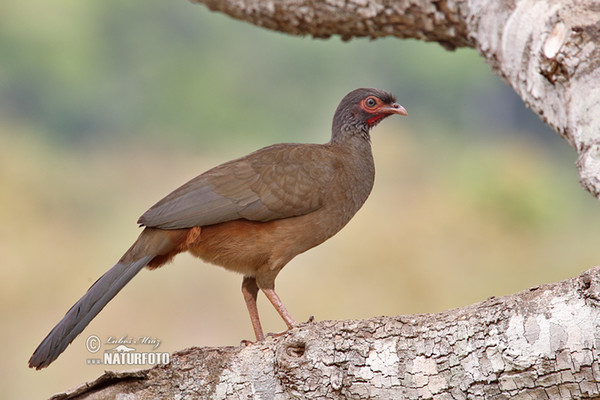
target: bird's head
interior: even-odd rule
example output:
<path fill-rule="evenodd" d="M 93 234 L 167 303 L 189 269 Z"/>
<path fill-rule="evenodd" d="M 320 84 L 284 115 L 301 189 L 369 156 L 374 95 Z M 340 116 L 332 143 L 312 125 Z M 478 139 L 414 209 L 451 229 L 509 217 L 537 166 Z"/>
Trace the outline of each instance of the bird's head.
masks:
<path fill-rule="evenodd" d="M 395 114 L 406 116 L 407 112 L 402 106 L 397 103 L 393 95 L 386 91 L 370 88 L 360 88 L 351 92 L 344 97 L 340 103 L 334 115 L 332 130 L 332 141 L 351 135 L 358 135 L 369 141 L 369 131 L 386 117 Z"/>

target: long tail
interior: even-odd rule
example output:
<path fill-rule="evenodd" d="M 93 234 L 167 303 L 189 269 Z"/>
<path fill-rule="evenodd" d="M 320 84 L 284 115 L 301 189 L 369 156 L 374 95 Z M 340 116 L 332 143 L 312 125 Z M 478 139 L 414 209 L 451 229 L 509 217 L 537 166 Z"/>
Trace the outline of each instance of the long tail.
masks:
<path fill-rule="evenodd" d="M 151 261 L 152 256 L 148 256 L 131 263 L 118 263 L 103 275 L 91 286 L 83 297 L 72 306 L 61 321 L 57 324 L 36 349 L 29 361 L 29 367 L 40 369 L 45 367 L 55 360 L 117 293 L 147 264 Z"/>
<path fill-rule="evenodd" d="M 91 321 L 122 288 L 146 265 L 153 268 L 161 265 L 183 249 L 178 249 L 187 236 L 187 230 L 167 231 L 150 228 L 146 228 L 135 243 L 125 254 L 120 261 L 97 280 L 88 290 L 83 297 L 72 306 L 63 318 L 52 330 L 36 349 L 29 361 L 29 367 L 38 369 L 42 369 L 52 363 L 83 330 Z"/>

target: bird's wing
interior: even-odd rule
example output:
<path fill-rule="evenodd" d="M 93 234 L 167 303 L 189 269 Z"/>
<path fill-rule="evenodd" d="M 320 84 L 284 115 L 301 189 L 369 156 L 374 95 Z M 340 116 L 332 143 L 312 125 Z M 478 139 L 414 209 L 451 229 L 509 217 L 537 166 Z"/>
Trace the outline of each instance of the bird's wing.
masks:
<path fill-rule="evenodd" d="M 336 165 L 328 148 L 322 145 L 308 145 L 284 144 L 270 146 L 241 158 L 220 165 L 191 180 L 161 200 L 140 217 L 138 223 L 144 226 L 168 229 L 177 229 L 214 224 L 242 218 L 254 221 L 266 221 L 306 214 L 322 207 L 326 191 L 335 175 Z"/>

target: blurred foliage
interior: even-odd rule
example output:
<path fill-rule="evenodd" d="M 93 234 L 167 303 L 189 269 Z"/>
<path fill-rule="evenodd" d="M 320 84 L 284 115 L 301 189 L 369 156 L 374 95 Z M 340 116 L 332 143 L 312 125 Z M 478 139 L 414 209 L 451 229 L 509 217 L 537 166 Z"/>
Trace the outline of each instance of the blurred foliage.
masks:
<path fill-rule="evenodd" d="M 150 136 L 173 143 L 174 137 L 181 141 L 227 143 L 231 138 L 254 142 L 248 135 L 249 127 L 267 141 L 297 138 L 308 127 L 320 127 L 327 123 L 334 106 L 346 92 L 358 86 L 384 87 L 395 92 L 416 119 L 433 116 L 453 131 L 460 132 L 465 125 L 485 126 L 488 121 L 480 115 L 489 108 L 488 118 L 507 113 L 496 122 L 505 124 L 524 117 L 498 107 L 490 93 L 498 84 L 498 79 L 490 79 L 489 69 L 473 51 L 443 52 L 438 45 L 388 39 L 375 41 L 357 40 L 347 43 L 334 39 L 325 41 L 286 36 L 234 21 L 185 2 L 149 0 L 142 3 L 113 1 L 91 4 L 65 0 L 51 6 L 39 0 L 3 4 L 4 23 L 0 28 L 0 50 L 3 55 L 0 72 L 0 114 L 4 120 L 18 121 L 38 127 L 40 133 L 62 142 L 113 143 L 124 140 L 148 140 Z M 44 19 L 31 18 L 34 12 Z"/>
<path fill-rule="evenodd" d="M 578 187 L 573 150 L 538 120 L 472 50 L 444 51 L 439 45 L 393 39 L 341 41 L 291 37 L 243 24 L 190 3 L 153 0 L 91 3 L 67 0 L 51 3 L 30 0 L 2 3 L 0 33 L 0 248 L 1 314 L 6 327 L 1 333 L 6 359 L 0 368 L 0 398 L 38 398 L 95 377 L 103 367 L 83 366 L 88 355 L 82 345 L 88 335 L 153 335 L 163 340 L 165 352 L 189 346 L 233 344 L 253 336 L 239 291 L 240 277 L 180 255 L 174 265 L 151 273 L 143 270 L 49 369 L 35 373 L 24 366 L 35 346 L 83 291 L 120 256 L 137 235 L 136 218 L 164 194 L 207 168 L 267 144 L 285 141 L 326 142 L 332 114 L 343 94 L 361 85 L 391 89 L 410 116 L 386 120 L 372 135 L 378 175 L 372 197 L 347 228 L 331 240 L 292 261 L 278 279 L 279 293 L 299 321 L 314 313 L 317 319 L 362 318 L 377 315 L 439 311 L 574 275 L 598 263 L 597 238 L 600 233 L 598 202 Z M 282 328 L 280 320 L 261 297 L 261 311 L 266 329 Z"/>

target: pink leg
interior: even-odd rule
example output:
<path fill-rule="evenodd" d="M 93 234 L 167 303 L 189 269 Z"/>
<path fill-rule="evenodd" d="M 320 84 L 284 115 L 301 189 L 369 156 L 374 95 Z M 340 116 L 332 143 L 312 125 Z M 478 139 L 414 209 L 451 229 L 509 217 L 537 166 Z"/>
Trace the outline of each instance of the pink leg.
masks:
<path fill-rule="evenodd" d="M 257 300 L 258 288 L 255 278 L 247 276 L 243 278 L 242 287 L 242 291 L 250 317 L 251 321 L 257 341 L 263 341 L 265 338 L 259 318 L 256 300 Z"/>
<path fill-rule="evenodd" d="M 288 329 L 294 328 L 297 324 L 296 322 L 289 313 L 283 304 L 281 300 L 274 290 L 275 289 L 261 289 L 266 296 L 269 300 L 287 325 Z"/>

